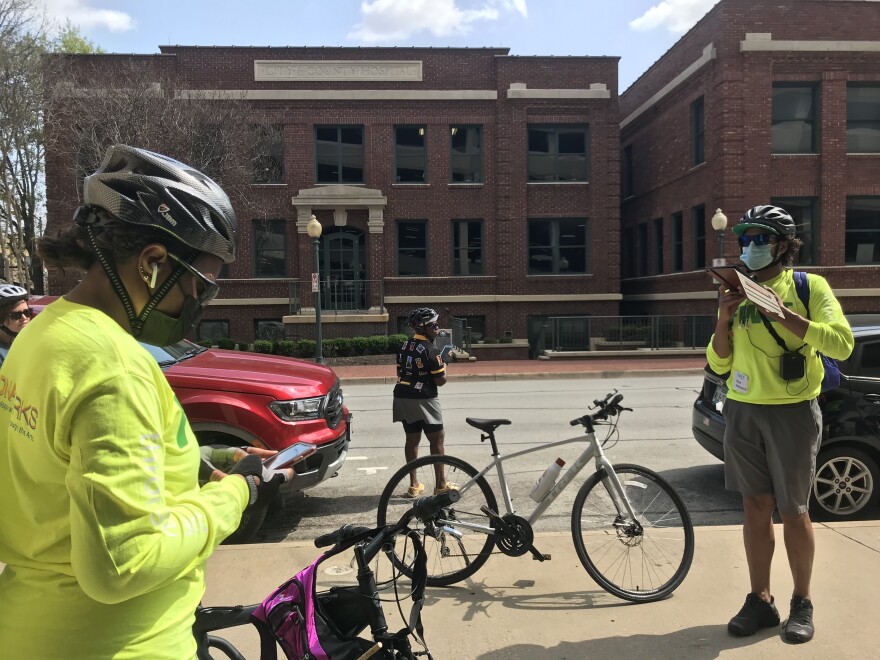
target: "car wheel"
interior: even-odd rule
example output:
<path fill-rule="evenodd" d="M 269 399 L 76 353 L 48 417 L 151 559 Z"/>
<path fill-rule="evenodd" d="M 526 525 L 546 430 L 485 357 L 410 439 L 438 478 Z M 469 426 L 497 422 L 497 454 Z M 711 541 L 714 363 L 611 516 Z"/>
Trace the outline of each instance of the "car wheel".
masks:
<path fill-rule="evenodd" d="M 811 506 L 813 513 L 826 518 L 845 520 L 853 517 L 874 505 L 880 498 L 880 471 L 876 460 L 862 449 L 847 446 L 837 447 L 832 446 L 818 453 L 816 475 L 814 479 Z"/>

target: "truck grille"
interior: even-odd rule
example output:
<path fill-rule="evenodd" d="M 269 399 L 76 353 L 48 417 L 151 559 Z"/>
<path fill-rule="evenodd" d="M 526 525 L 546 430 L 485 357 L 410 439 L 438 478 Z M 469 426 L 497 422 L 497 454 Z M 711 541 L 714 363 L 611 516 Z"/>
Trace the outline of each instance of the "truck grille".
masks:
<path fill-rule="evenodd" d="M 336 428 L 342 419 L 343 413 L 343 395 L 338 380 L 326 397 L 324 408 L 324 417 L 328 427 L 332 429 Z"/>

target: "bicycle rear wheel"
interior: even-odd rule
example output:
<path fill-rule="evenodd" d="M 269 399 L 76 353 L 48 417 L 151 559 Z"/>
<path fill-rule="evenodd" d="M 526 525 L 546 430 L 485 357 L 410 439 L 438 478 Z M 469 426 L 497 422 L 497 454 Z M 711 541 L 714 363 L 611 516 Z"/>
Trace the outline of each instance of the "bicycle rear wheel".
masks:
<path fill-rule="evenodd" d="M 494 544 L 494 537 L 490 534 L 458 527 L 457 522 L 472 523 L 487 527 L 494 527 L 488 516 L 480 510 L 483 505 L 497 512 L 497 502 L 491 489 L 483 476 L 466 486 L 478 473 L 475 467 L 457 458 L 443 455 L 431 455 L 419 458 L 401 468 L 391 477 L 380 498 L 377 516 L 377 526 L 396 523 L 413 504 L 413 497 L 406 497 L 410 484 L 410 472 L 414 471 L 420 484 L 424 485 L 423 495 L 434 495 L 437 482 L 437 471 L 442 469 L 447 482 L 460 486 L 461 499 L 452 506 L 444 508 L 434 519 L 414 522 L 410 525 L 421 534 L 427 555 L 428 586 L 446 586 L 460 581 L 474 574 L 488 559 Z M 391 560 L 405 576 L 412 577 L 411 565 L 414 559 L 411 553 L 411 545 L 405 546 L 405 535 L 396 538 Z"/>
<path fill-rule="evenodd" d="M 682 500 L 669 483 L 652 471 L 637 465 L 621 464 L 613 468 L 636 516 L 636 521 L 627 520 L 627 513 L 620 514 L 610 494 L 612 486 L 597 472 L 586 481 L 577 494 L 572 511 L 572 535 L 577 554 L 588 573 L 603 589 L 616 596 L 630 601 L 649 602 L 667 597 L 681 584 L 688 572 L 693 558 L 694 536 L 691 518 Z"/>

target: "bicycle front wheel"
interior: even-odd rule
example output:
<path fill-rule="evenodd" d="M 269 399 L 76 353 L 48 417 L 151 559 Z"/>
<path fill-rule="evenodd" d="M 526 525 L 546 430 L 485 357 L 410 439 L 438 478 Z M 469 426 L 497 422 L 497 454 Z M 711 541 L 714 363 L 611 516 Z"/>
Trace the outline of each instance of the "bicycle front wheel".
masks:
<path fill-rule="evenodd" d="M 636 465 L 622 464 L 613 468 L 636 517 L 635 521 L 630 519 L 625 509 L 619 510 L 612 496 L 614 490 L 609 477 L 597 472 L 586 481 L 577 494 L 572 511 L 572 536 L 577 553 L 588 574 L 604 589 L 617 597 L 636 602 L 651 602 L 667 597 L 681 584 L 688 572 L 693 558 L 694 546 L 693 524 L 684 503 L 669 483 L 652 471 Z"/>
<path fill-rule="evenodd" d="M 473 480 L 478 473 L 474 467 L 459 458 L 443 455 L 429 455 L 408 463 L 391 477 L 380 498 L 377 519 L 377 526 L 396 523 L 412 506 L 414 499 L 408 496 L 411 472 L 415 472 L 418 482 L 425 487 L 419 495 L 435 494 L 437 482 L 443 479 L 461 492 L 461 499 L 453 505 L 443 509 L 433 519 L 413 522 L 411 526 L 421 534 L 427 555 L 428 586 L 446 586 L 460 581 L 474 574 L 488 559 L 495 541 L 491 534 L 462 527 L 458 523 L 469 523 L 483 527 L 494 527 L 488 516 L 480 510 L 483 505 L 497 513 L 496 498 L 484 477 Z M 401 572 L 411 578 L 413 557 L 411 544 L 405 545 L 406 537 L 402 535 L 396 539 L 390 558 Z"/>

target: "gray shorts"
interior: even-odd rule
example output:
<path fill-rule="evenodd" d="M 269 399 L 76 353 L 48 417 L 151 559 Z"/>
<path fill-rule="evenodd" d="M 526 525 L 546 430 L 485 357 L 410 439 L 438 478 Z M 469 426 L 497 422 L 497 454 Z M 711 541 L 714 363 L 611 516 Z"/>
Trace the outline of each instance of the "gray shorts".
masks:
<path fill-rule="evenodd" d="M 442 412 L 439 399 L 436 397 L 428 399 L 402 398 L 395 397 L 393 400 L 393 422 L 404 422 L 411 423 L 422 422 L 426 425 L 443 425 Z"/>
<path fill-rule="evenodd" d="M 779 512 L 788 515 L 804 514 L 807 510 L 815 471 L 816 457 L 821 436 L 822 418 L 817 400 L 781 405 L 752 404 L 726 399 L 723 411 L 726 423 L 724 440 L 725 480 L 726 488 L 747 495 L 774 494 Z"/>

